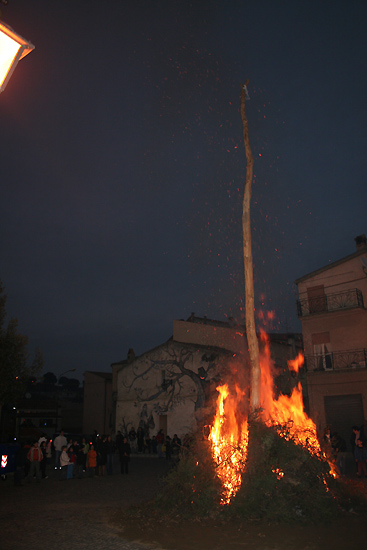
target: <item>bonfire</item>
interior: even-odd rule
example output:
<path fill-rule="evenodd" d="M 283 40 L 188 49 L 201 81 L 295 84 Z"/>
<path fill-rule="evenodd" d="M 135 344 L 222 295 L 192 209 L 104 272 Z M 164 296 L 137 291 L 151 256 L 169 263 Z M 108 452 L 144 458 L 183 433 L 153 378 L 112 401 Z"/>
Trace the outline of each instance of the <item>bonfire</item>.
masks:
<path fill-rule="evenodd" d="M 247 83 L 241 87 L 241 113 L 247 162 L 243 206 L 243 233 L 246 315 L 246 333 L 250 362 L 251 383 L 249 388 L 241 387 L 240 383 L 232 380 L 217 387 L 216 413 L 210 428 L 207 445 L 197 444 L 183 455 L 178 469 L 169 476 L 165 494 L 160 496 L 160 503 L 184 513 L 191 510 L 196 514 L 212 514 L 221 510 L 228 510 L 241 517 L 280 519 L 308 518 L 317 519 L 333 516 L 340 507 L 341 498 L 336 486 L 337 470 L 329 456 L 325 454 L 320 445 L 315 424 L 304 411 L 301 383 L 296 385 L 290 395 L 275 396 L 273 377 L 273 367 L 267 334 L 262 330 L 259 343 L 255 327 L 253 272 L 250 227 L 250 206 L 253 159 L 249 143 L 248 124 L 245 111 L 245 100 L 249 99 Z M 289 369 L 297 373 L 303 364 L 303 354 L 288 363 Z"/>
<path fill-rule="evenodd" d="M 250 208 L 253 168 L 253 158 L 250 146 L 248 124 L 245 107 L 245 103 L 249 98 L 247 83 L 241 87 L 241 115 L 243 126 L 243 134 L 247 165 L 244 191 L 242 223 L 243 231 L 243 249 L 246 305 L 246 329 L 251 371 L 251 385 L 249 389 L 250 413 L 268 427 L 274 427 L 280 437 L 302 447 L 306 453 L 316 457 L 321 461 L 327 460 L 320 447 L 315 424 L 306 414 L 303 406 L 302 389 L 300 383 L 294 388 L 290 396 L 281 395 L 275 400 L 269 342 L 265 332 L 261 331 L 262 350 L 261 354 L 255 326 L 253 271 L 251 239 Z M 247 449 L 249 442 L 249 421 L 243 414 L 243 409 L 238 399 L 239 395 L 242 401 L 246 389 L 237 387 L 232 395 L 227 385 L 217 387 L 219 394 L 215 419 L 209 437 L 212 448 L 212 454 L 217 467 L 217 474 L 223 486 L 222 505 L 229 504 L 241 487 L 242 474 L 246 467 Z M 277 466 L 268 465 L 278 481 L 286 477 L 286 473 Z M 289 369 L 298 371 L 303 362 L 303 356 L 302 355 L 289 363 Z M 330 474 L 336 476 L 335 468 L 330 463 Z M 327 491 L 327 480 L 322 476 Z"/>
<path fill-rule="evenodd" d="M 217 475 L 222 484 L 221 505 L 228 505 L 239 490 L 246 467 L 249 439 L 249 419 L 242 414 L 244 408 L 242 403 L 246 392 L 235 383 L 232 394 L 227 383 L 217 387 L 218 394 L 216 412 L 209 436 L 213 459 L 216 465 Z M 329 467 L 329 475 L 337 478 L 337 472 L 334 464 L 321 448 L 317 435 L 316 425 L 304 410 L 301 382 L 294 387 L 290 395 L 279 395 L 276 399 L 273 378 L 273 364 L 270 354 L 270 349 L 268 335 L 261 330 L 262 353 L 260 353 L 261 375 L 261 396 L 260 407 L 257 413 L 257 421 L 270 428 L 274 428 L 279 437 L 302 447 L 305 453 L 318 459 L 323 465 L 327 463 Z M 269 469 L 279 481 L 286 477 L 286 472 L 277 465 L 278 457 L 273 457 L 274 463 L 269 463 Z M 288 362 L 289 369 L 298 372 L 303 363 L 303 356 L 300 352 L 297 358 Z M 324 472 L 320 478 L 325 487 L 325 491 L 329 491 Z"/>

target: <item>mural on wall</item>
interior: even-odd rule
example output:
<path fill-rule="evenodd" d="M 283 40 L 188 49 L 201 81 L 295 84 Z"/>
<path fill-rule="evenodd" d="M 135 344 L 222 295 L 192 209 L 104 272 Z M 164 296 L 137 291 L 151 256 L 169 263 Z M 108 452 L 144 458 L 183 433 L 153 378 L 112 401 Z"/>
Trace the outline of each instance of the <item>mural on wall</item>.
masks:
<path fill-rule="evenodd" d="M 173 410 L 178 404 L 183 405 L 188 398 L 194 403 L 195 414 L 205 407 L 207 401 L 212 388 L 216 386 L 220 378 L 219 373 L 219 352 L 207 352 L 203 354 L 196 348 L 169 343 L 166 348 L 155 354 L 154 358 L 144 358 L 144 361 L 136 361 L 125 374 L 122 381 L 124 387 L 129 392 L 134 392 L 136 404 L 144 402 L 142 413 L 145 424 L 153 421 L 152 413 L 148 414 L 147 402 L 152 402 L 153 412 L 161 415 Z"/>
<path fill-rule="evenodd" d="M 155 426 L 155 422 L 154 421 L 152 412 L 149 413 L 147 404 L 145 403 L 144 403 L 141 409 L 138 428 L 142 429 L 146 435 L 149 435 L 151 430 L 154 430 Z"/>

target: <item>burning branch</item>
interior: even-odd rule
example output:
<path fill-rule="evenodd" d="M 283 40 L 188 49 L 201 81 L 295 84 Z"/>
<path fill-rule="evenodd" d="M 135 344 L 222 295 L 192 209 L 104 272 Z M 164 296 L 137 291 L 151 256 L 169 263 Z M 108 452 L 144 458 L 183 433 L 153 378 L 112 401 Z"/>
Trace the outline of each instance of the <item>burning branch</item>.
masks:
<path fill-rule="evenodd" d="M 245 285 L 246 313 L 246 329 L 250 360 L 251 364 L 251 387 L 250 406 L 253 413 L 260 405 L 260 399 L 261 377 L 259 347 L 256 332 L 254 310 L 254 299 L 253 266 L 251 240 L 250 205 L 253 170 L 253 158 L 250 146 L 248 124 L 245 109 L 246 94 L 248 96 L 247 89 L 248 79 L 246 84 L 241 86 L 241 115 L 243 127 L 243 134 L 246 156 L 246 176 L 243 200 L 243 214 L 242 218 L 243 238 L 244 265 Z"/>

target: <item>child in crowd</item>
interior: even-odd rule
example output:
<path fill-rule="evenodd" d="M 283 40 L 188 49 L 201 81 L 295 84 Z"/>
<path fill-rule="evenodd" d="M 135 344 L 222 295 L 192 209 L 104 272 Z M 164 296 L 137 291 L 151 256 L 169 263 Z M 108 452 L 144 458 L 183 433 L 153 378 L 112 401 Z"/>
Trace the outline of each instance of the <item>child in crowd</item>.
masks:
<path fill-rule="evenodd" d="M 39 446 L 37 441 L 35 441 L 29 451 L 27 456 L 30 466 L 28 477 L 28 481 L 31 483 L 33 476 L 36 476 L 36 482 L 40 482 L 41 477 L 41 473 L 40 464 L 43 458 L 43 454 Z"/>
<path fill-rule="evenodd" d="M 89 451 L 88 450 L 87 459 L 87 465 L 86 463 L 87 468 L 88 476 L 93 477 L 94 477 L 96 466 L 97 468 L 97 454 L 95 450 L 94 449 L 94 445 L 92 444 Z"/>
<path fill-rule="evenodd" d="M 70 462 L 68 465 L 67 475 L 67 479 L 72 479 L 74 474 L 74 467 L 76 460 L 76 455 L 74 451 L 74 447 L 72 446 L 70 446 L 68 452 Z"/>

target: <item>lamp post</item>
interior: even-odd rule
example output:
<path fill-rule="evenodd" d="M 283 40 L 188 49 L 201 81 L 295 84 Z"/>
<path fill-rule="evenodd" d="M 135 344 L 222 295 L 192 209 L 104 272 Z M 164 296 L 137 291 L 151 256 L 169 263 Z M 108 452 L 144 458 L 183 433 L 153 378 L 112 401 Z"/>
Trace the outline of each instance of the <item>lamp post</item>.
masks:
<path fill-rule="evenodd" d="M 74 369 L 70 369 L 62 373 L 59 377 L 57 383 L 56 403 L 56 432 L 60 431 L 59 430 L 58 422 L 59 418 L 59 395 L 60 393 L 59 382 L 64 375 L 70 373 L 70 372 L 74 372 L 76 371 L 75 367 Z"/>
<path fill-rule="evenodd" d="M 4 91 L 5 88 L 15 68 L 19 61 L 33 50 L 35 46 L 15 32 L 12 28 L 3 22 L 0 21 L 0 92 Z"/>

